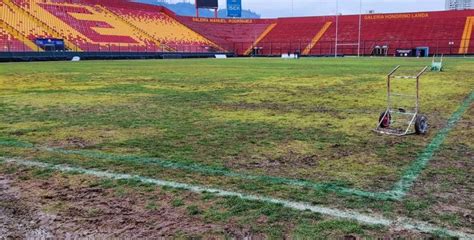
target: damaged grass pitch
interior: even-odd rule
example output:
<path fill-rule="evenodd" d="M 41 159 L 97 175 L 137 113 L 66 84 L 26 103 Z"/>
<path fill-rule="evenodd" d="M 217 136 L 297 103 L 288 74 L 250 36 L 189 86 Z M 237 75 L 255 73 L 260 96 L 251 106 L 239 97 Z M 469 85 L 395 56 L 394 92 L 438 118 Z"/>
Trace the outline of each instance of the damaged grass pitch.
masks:
<path fill-rule="evenodd" d="M 124 61 L 104 62 L 9 64 L 0 69 L 0 135 L 2 139 L 12 139 L 41 146 L 83 151 L 97 151 L 119 155 L 154 157 L 187 164 L 196 164 L 231 170 L 239 173 L 301 179 L 376 191 L 385 190 L 398 180 L 404 169 L 415 159 L 417 154 L 444 125 L 449 116 L 469 92 L 473 84 L 472 59 L 450 59 L 449 71 L 428 74 L 421 80 L 422 111 L 429 116 L 432 132 L 426 137 L 411 136 L 398 138 L 371 133 L 379 113 L 385 106 L 385 74 L 400 61 L 396 59 L 339 59 L 303 59 L 297 62 L 263 59 L 244 61 L 228 59 L 229 61 L 196 60 L 174 61 Z M 191 172 L 164 169 L 137 161 L 123 161 L 31 151 L 3 145 L 0 150 L 1 155 L 31 158 L 59 164 L 64 163 L 194 183 L 226 186 L 230 189 L 264 193 L 279 197 L 358 209 L 366 206 L 392 216 L 400 206 L 392 203 L 383 204 L 354 197 L 340 197 L 329 192 L 283 186 L 216 176 L 197 175 Z M 402 60 L 410 68 L 415 69 L 428 64 L 429 60 Z M 472 151 L 472 146 L 463 153 L 458 151 L 452 155 L 461 157 Z M 446 217 L 448 222 L 455 222 Z"/>
<path fill-rule="evenodd" d="M 395 138 L 375 135 L 369 131 L 385 105 L 384 76 L 396 60 L 341 60 L 340 62 L 304 59 L 288 67 L 287 62 L 272 59 L 239 63 L 204 61 L 187 61 L 197 67 L 202 67 L 203 71 L 196 72 L 194 67 L 185 68 L 180 61 L 97 62 L 59 63 L 9 64 L 8 68 L 2 68 L 0 73 L 2 108 L 7 112 L 1 116 L 0 131 L 2 135 L 45 146 L 75 149 L 93 149 L 120 154 L 129 153 L 178 161 L 225 167 L 237 171 L 327 182 L 343 181 L 356 188 L 383 189 L 399 177 L 403 168 L 413 160 L 413 156 L 423 147 L 432 135 L 422 138 Z M 439 128 L 467 92 L 470 82 L 467 70 L 462 70 L 455 78 L 449 73 L 429 74 L 422 82 L 422 109 L 427 113 L 434 128 Z M 414 70 L 427 62 L 411 60 L 406 64 Z M 458 69 L 458 65 L 466 65 L 470 60 L 453 60 L 452 67 Z"/>
<path fill-rule="evenodd" d="M 306 212 L 301 213 L 281 206 L 281 205 L 242 200 L 234 197 L 215 197 L 203 199 L 196 194 L 190 194 L 183 191 L 175 191 L 171 189 L 153 187 L 152 191 L 142 191 L 149 186 L 143 186 L 129 182 L 99 179 L 82 175 L 72 175 L 53 171 L 49 178 L 37 178 L 36 169 L 22 168 L 3 164 L 0 167 L 0 173 L 12 181 L 20 191 L 17 202 L 25 205 L 28 212 L 41 211 L 54 217 L 53 227 L 60 224 L 62 228 L 56 228 L 56 234 L 70 234 L 77 229 L 94 234 L 99 226 L 102 233 L 116 234 L 113 232 L 126 226 L 124 234 L 142 234 L 146 236 L 175 236 L 181 234 L 186 237 L 194 236 L 235 237 L 251 236 L 276 237 L 318 237 L 354 235 L 359 236 L 366 236 L 376 234 L 385 234 L 387 230 L 383 228 L 367 226 L 348 221 L 330 219 L 314 213 Z M 135 224 L 144 224 L 138 218 L 152 216 L 145 219 L 151 223 L 146 226 L 131 228 Z M 160 220 L 167 221 L 168 227 L 162 229 L 158 228 Z M 106 190 L 97 189 L 97 186 L 103 186 L 107 186 Z M 85 201 L 82 196 L 86 193 L 90 193 Z M 126 198 L 121 197 L 124 191 L 128 194 Z M 4 206 L 4 202 L 0 198 L 0 207 Z M 109 218 L 112 213 L 117 221 Z M 14 168 L 17 172 L 13 174 L 10 168 Z M 93 225 L 86 219 L 93 219 Z M 166 214 L 173 214 L 171 218 Z M 122 221 L 124 217 L 129 220 Z"/>

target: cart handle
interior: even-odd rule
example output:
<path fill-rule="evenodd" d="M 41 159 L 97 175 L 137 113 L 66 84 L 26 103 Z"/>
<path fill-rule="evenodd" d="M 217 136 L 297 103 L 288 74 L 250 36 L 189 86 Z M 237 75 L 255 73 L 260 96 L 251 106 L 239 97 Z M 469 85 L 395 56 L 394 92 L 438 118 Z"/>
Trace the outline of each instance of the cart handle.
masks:
<path fill-rule="evenodd" d="M 402 66 L 400 65 L 397 66 L 386 76 L 391 77 L 391 75 L 392 75 Z"/>
<path fill-rule="evenodd" d="M 440 60 L 441 64 L 443 62 L 443 58 L 444 54 L 441 54 Z M 436 54 L 433 55 L 432 63 L 436 62 L 435 61 Z"/>
<path fill-rule="evenodd" d="M 428 68 L 428 66 L 425 66 L 416 76 L 416 78 L 420 77 L 421 75 L 425 73 Z"/>

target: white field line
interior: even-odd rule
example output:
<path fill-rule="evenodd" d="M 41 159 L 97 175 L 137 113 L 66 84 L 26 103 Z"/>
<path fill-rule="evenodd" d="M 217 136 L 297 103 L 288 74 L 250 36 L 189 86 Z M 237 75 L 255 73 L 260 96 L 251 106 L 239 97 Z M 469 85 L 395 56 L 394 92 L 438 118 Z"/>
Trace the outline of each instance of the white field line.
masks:
<path fill-rule="evenodd" d="M 474 234 L 451 230 L 446 229 L 432 225 L 428 223 L 406 218 L 399 218 L 395 220 L 388 219 L 381 216 L 372 216 L 349 210 L 343 210 L 316 205 L 312 205 L 308 203 L 291 201 L 268 197 L 229 191 L 201 186 L 149 178 L 136 175 L 122 174 L 104 171 L 100 171 L 62 165 L 56 165 L 33 161 L 11 158 L 6 158 L 0 157 L 0 160 L 7 163 L 33 167 L 47 168 L 65 172 L 78 172 L 84 174 L 103 178 L 118 179 L 138 180 L 144 183 L 148 183 L 156 185 L 188 190 L 192 192 L 199 193 L 207 192 L 212 193 L 218 196 L 225 196 L 238 197 L 245 200 L 259 201 L 277 204 L 293 209 L 303 211 L 309 211 L 322 214 L 333 217 L 344 219 L 353 220 L 364 224 L 373 225 L 380 225 L 397 229 L 401 229 L 418 231 L 426 233 L 443 233 L 452 236 L 458 237 L 462 239 L 474 239 Z"/>

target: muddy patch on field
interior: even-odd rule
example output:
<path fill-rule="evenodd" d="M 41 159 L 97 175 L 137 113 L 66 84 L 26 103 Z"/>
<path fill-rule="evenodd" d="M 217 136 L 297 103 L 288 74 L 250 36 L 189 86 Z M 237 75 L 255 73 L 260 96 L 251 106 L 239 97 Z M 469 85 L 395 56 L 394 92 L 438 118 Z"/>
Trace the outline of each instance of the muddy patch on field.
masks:
<path fill-rule="evenodd" d="M 236 156 L 229 157 L 225 162 L 225 167 L 238 171 L 249 172 L 256 174 L 299 179 L 303 179 L 321 182 L 345 182 L 345 184 L 354 184 L 358 187 L 374 189 L 378 190 L 387 188 L 398 179 L 397 169 L 393 167 L 391 162 L 382 160 L 377 154 L 368 152 L 361 152 L 360 149 L 341 143 L 318 143 L 296 140 L 292 140 L 269 146 L 255 146 L 247 149 Z"/>
<path fill-rule="evenodd" d="M 44 239 L 53 237 L 53 234 L 49 224 L 54 220 L 54 216 L 49 215 L 37 210 L 20 200 L 19 188 L 12 186 L 12 181 L 9 177 L 0 175 L 0 236 L 1 236 L 7 239 L 23 238 Z"/>
<path fill-rule="evenodd" d="M 205 235 L 225 231 L 222 227 L 206 223 L 188 214 L 185 209 L 176 208 L 171 205 L 174 196 L 151 188 L 147 194 L 134 194 L 125 189 L 114 190 L 91 186 L 90 181 L 83 177 L 74 175 L 54 175 L 47 179 L 29 179 L 28 175 L 21 173 L 0 175 L 0 236 L 11 238 L 89 237 L 112 237 L 125 236 L 132 238 L 148 238 L 181 235 L 191 236 L 196 235 Z"/>
<path fill-rule="evenodd" d="M 220 105 L 221 108 L 227 110 L 271 110 L 280 112 L 284 112 L 301 111 L 311 113 L 323 113 L 336 114 L 340 111 L 324 106 L 309 106 L 298 104 L 290 104 L 271 102 L 262 102 L 258 103 L 246 102 L 240 102 L 236 103 L 232 103 L 224 104 Z"/>
<path fill-rule="evenodd" d="M 474 161 L 474 151 L 472 141 L 467 140 L 472 138 L 472 132 L 465 129 L 472 129 L 472 109 L 470 113 L 465 115 L 464 122 L 459 123 L 456 127 L 450 134 L 443 145 L 436 151 L 426 170 L 422 172 L 419 179 L 410 192 L 409 198 L 416 202 L 429 197 L 428 205 L 425 211 L 425 216 L 432 216 L 435 223 L 460 228 L 464 231 L 474 233 L 474 194 Z M 408 209 L 409 214 L 415 215 L 418 214 L 417 210 L 409 212 L 413 209 Z"/>
<path fill-rule="evenodd" d="M 270 171 L 277 171 L 281 168 L 296 167 L 314 167 L 319 165 L 319 162 L 322 157 L 317 151 L 314 151 L 314 146 L 304 141 L 293 140 L 281 143 L 276 146 L 264 147 L 255 146 L 255 149 L 249 149 L 249 151 L 245 152 L 226 161 L 225 167 L 239 169 L 247 169 L 264 168 Z"/>

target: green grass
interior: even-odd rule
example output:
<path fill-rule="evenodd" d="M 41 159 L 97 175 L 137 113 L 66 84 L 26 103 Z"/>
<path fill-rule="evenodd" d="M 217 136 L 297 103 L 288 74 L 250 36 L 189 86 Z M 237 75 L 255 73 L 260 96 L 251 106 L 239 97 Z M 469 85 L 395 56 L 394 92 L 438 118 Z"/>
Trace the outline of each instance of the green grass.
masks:
<path fill-rule="evenodd" d="M 182 199 L 174 199 L 171 203 L 172 206 L 175 207 L 179 207 L 184 205 L 184 203 Z"/>
<path fill-rule="evenodd" d="M 383 187 L 397 179 L 401 170 L 426 143 L 429 138 L 396 138 L 377 135 L 371 132 L 378 114 L 385 106 L 385 74 L 398 63 L 397 59 L 366 59 L 360 60 L 306 59 L 292 62 L 273 59 L 253 60 L 128 61 L 102 62 L 9 64 L 0 70 L 2 99 L 0 133 L 4 137 L 17 139 L 45 146 L 57 146 L 72 149 L 92 149 L 121 154 L 128 153 L 188 163 L 196 163 L 227 168 L 238 171 L 328 182 L 342 181 L 348 185 L 360 187 Z M 430 116 L 433 126 L 440 126 L 467 93 L 472 82 L 468 77 L 472 72 L 466 68 L 473 60 L 456 60 L 452 59 L 445 73 L 429 73 L 422 81 L 422 109 Z M 410 70 L 415 71 L 428 62 L 419 60 L 403 60 Z M 386 181 L 375 181 L 383 176 Z M 454 76 L 449 71 L 460 72 Z"/>
<path fill-rule="evenodd" d="M 410 136 L 404 137 L 382 136 L 371 131 L 376 125 L 379 113 L 386 107 L 385 76 L 394 66 L 401 64 L 406 74 L 414 73 L 430 63 L 429 59 L 373 58 L 325 59 L 288 61 L 277 59 L 178 60 L 160 61 L 108 61 L 13 63 L 0 65 L 0 155 L 29 158 L 57 164 L 66 163 L 83 167 L 135 174 L 182 182 L 212 186 L 244 192 L 262 194 L 300 201 L 362 209 L 368 207 L 390 216 L 400 210 L 412 216 L 431 208 L 432 203 L 420 206 L 416 198 L 400 203 L 380 202 L 357 197 L 343 197 L 327 191 L 287 185 L 263 179 L 244 179 L 223 174 L 229 172 L 237 174 L 302 180 L 370 191 L 382 191 L 390 189 L 438 131 L 446 125 L 446 121 L 470 92 L 474 83 L 473 58 L 447 58 L 445 72 L 437 73 L 428 72 L 421 80 L 421 110 L 428 116 L 432 130 L 427 136 Z M 223 206 L 230 212 L 222 212 L 217 208 L 202 212 L 199 207 L 187 206 L 186 210 L 209 219 L 226 220 L 242 212 L 257 212 L 249 218 L 268 213 L 269 220 L 284 218 L 286 213 L 269 206 L 254 206 L 244 201 Z M 457 138 L 456 151 L 443 144 L 443 153 L 454 159 L 466 159 L 465 154 L 473 149 L 468 133 Z M 104 180 L 98 185 L 104 188 L 139 187 L 144 189 L 150 187 L 134 181 L 114 182 Z M 430 170 L 431 174 L 453 174 L 458 183 L 471 173 L 467 170 L 460 172 L 454 167 Z M 322 232 L 321 228 L 307 227 L 301 222 L 300 233 Z M 397 82 L 399 90 L 409 90 L 413 87 L 407 82 Z M 176 164 L 164 166 L 154 163 L 152 157 Z M 442 218 L 454 224 L 459 224 L 452 214 Z M 178 199 L 173 200 L 173 206 L 179 207 L 185 204 Z M 38 177 L 48 177 L 50 173 L 37 171 Z M 192 170 L 203 168 L 215 172 L 196 172 Z M 203 199 L 214 199 L 211 194 L 204 194 Z M 44 148 L 58 148 L 62 151 L 48 151 Z M 180 165 L 188 168 L 171 168 Z M 269 231 L 279 232 L 273 227 Z"/>

